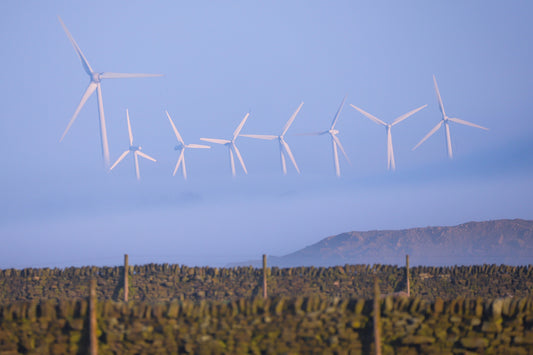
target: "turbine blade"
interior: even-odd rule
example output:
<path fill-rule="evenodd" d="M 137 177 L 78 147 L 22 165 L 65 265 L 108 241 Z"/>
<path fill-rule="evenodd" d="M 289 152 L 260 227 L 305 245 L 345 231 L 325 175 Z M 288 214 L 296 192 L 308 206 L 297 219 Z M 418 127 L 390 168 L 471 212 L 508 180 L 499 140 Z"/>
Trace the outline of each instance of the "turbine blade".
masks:
<path fill-rule="evenodd" d="M 384 126 L 388 126 L 387 125 L 385 122 L 378 118 L 363 110 L 359 108 L 352 104 L 349 105 L 351 106 L 365 116 L 375 122 Z"/>
<path fill-rule="evenodd" d="M 250 114 L 251 113 L 247 113 L 239 125 L 234 132 L 233 137 L 233 142 L 236 139 L 243 127 Z"/>
<path fill-rule="evenodd" d="M 168 112 L 169 111 L 165 111 L 166 114 L 170 122 L 176 137 L 179 142 L 183 145 L 185 145 L 185 144 L 175 125 Z"/>
<path fill-rule="evenodd" d="M 232 142 L 229 140 L 220 139 L 206 138 L 200 138 L 200 140 L 209 142 L 219 144 L 226 144 Z"/>
<path fill-rule="evenodd" d="M 229 146 L 228 147 L 230 158 L 230 166 L 232 174 L 233 177 L 237 176 L 236 175 L 234 159 L 233 153 L 231 145 Z"/>
<path fill-rule="evenodd" d="M 417 112 L 421 110 L 426 107 L 427 107 L 427 104 L 420 107 L 402 115 L 397 118 L 392 122 L 391 126 L 393 126 L 401 122 Z"/>
<path fill-rule="evenodd" d="M 289 157 L 295 168 L 298 173 L 299 175 L 300 173 L 300 171 L 298 166 L 296 162 L 292 152 L 288 144 L 284 141 L 282 141 L 282 146 Z"/>
<path fill-rule="evenodd" d="M 99 116 L 100 134 L 101 138 L 102 152 L 106 169 L 109 165 L 110 161 L 110 157 L 105 119 L 103 101 L 101 87 L 101 83 L 97 83 L 97 96 Z"/>
<path fill-rule="evenodd" d="M 187 148 L 195 148 L 210 149 L 211 147 L 206 145 L 194 144 L 189 144 L 184 146 Z"/>
<path fill-rule="evenodd" d="M 174 171 L 171 176 L 175 176 L 179 168 L 181 163 L 183 163 L 183 169 L 185 172 L 185 149 L 182 149 L 179 156 L 178 161 L 176 164 L 176 168 L 175 166 Z M 187 173 L 184 172 L 182 177 L 187 178 Z"/>
<path fill-rule="evenodd" d="M 445 111 L 443 105 L 443 104 L 440 93 L 435 76 L 434 74 L 433 77 L 434 85 L 438 101 L 440 110 L 444 118 L 445 117 L 446 117 Z"/>
<path fill-rule="evenodd" d="M 100 78 L 105 79 L 127 78 L 133 78 L 152 77 L 160 77 L 164 75 L 160 74 L 156 74 L 136 73 L 119 73 L 105 72 L 100 74 Z"/>
<path fill-rule="evenodd" d="M 137 154 L 142 157 L 146 159 L 150 160 L 154 162 L 156 162 L 156 159 L 153 158 L 141 151 L 136 151 Z"/>
<path fill-rule="evenodd" d="M 339 162 L 337 149 L 337 145 L 334 139 L 332 139 L 333 151 L 334 159 L 334 163 L 336 175 L 338 177 L 340 177 L 340 167 Z"/>
<path fill-rule="evenodd" d="M 282 172 L 284 176 L 285 175 L 287 174 L 286 162 L 286 159 L 284 154 L 283 149 L 284 148 L 280 147 L 280 156 L 282 168 Z"/>
<path fill-rule="evenodd" d="M 295 134 L 298 136 L 316 136 L 324 134 L 330 132 L 328 131 L 320 131 L 322 132 L 317 132 L 305 133 Z"/>
<path fill-rule="evenodd" d="M 174 170 L 173 172 L 173 176 L 175 176 L 176 173 L 179 168 L 180 165 L 184 157 L 184 150 L 182 149 L 180 153 L 179 157 Z"/>
<path fill-rule="evenodd" d="M 127 118 L 127 122 L 129 138 L 129 141 L 130 147 L 133 143 L 133 137 L 131 127 L 129 115 L 129 112 L 127 108 L 126 110 Z"/>
<path fill-rule="evenodd" d="M 235 144 L 232 145 L 232 146 L 238 158 L 245 173 L 247 174 L 247 170 L 242 157 L 240 153 L 240 152 Z"/>
<path fill-rule="evenodd" d="M 187 173 L 185 161 L 184 154 L 182 157 L 182 171 L 183 177 L 186 181 L 187 179 Z M 182 150 L 182 153 L 184 153 L 184 150 Z"/>
<path fill-rule="evenodd" d="M 134 154 L 134 161 L 135 169 L 137 180 L 140 180 L 140 174 L 138 158 L 138 151 L 135 151 Z"/>
<path fill-rule="evenodd" d="M 347 97 L 348 96 L 345 96 L 340 105 L 332 122 L 331 128 L 330 128 L 331 130 L 334 129 L 335 126 L 339 117 L 341 111 L 344 105 L 345 101 Z"/>
<path fill-rule="evenodd" d="M 301 104 L 299 106 L 286 123 L 283 129 L 281 136 L 284 136 L 292 124 L 300 110 L 303 105 L 303 102 L 301 102 Z"/>
<path fill-rule="evenodd" d="M 58 19 L 60 22 L 69 39 L 75 50 L 81 62 L 84 69 L 88 75 L 92 76 L 93 71 L 88 61 L 81 50 L 71 34 L 70 33 L 60 17 L 58 15 Z"/>
<path fill-rule="evenodd" d="M 337 136 L 332 134 L 332 138 L 338 146 L 346 159 L 351 166 L 351 162 L 344 149 L 338 137 Z"/>
<path fill-rule="evenodd" d="M 252 138 L 259 139 L 268 140 L 272 140 L 278 138 L 278 136 L 272 135 L 264 135 L 246 134 L 242 134 L 244 135 L 240 135 L 240 136 Z"/>
<path fill-rule="evenodd" d="M 62 141 L 77 117 L 81 109 L 92 94 L 96 90 L 97 84 L 93 82 L 91 82 L 84 93 L 74 113 L 65 130 L 60 139 L 60 143 Z"/>
<path fill-rule="evenodd" d="M 126 151 L 122 153 L 122 154 L 115 162 L 110 168 L 109 170 L 111 170 L 119 163 L 123 160 L 130 151 L 131 150 L 126 150 Z"/>
<path fill-rule="evenodd" d="M 451 137 L 450 133 L 449 124 L 448 122 L 445 122 L 445 128 L 446 144 L 448 155 L 451 160 L 453 158 L 453 154 L 451 142 Z"/>
<path fill-rule="evenodd" d="M 486 130 L 488 130 L 488 128 L 481 126 L 478 125 L 458 118 L 447 118 L 451 121 L 461 124 L 469 126 Z"/>
<path fill-rule="evenodd" d="M 442 125 L 444 121 L 442 119 L 424 138 L 413 148 L 412 149 L 413 151 L 419 147 L 417 146 L 419 146 L 425 141 L 439 129 Z"/>
<path fill-rule="evenodd" d="M 388 169 L 391 169 L 391 166 L 393 171 L 395 170 L 395 164 L 393 147 L 392 140 L 391 131 L 389 127 L 387 134 L 387 143 L 388 163 Z"/>

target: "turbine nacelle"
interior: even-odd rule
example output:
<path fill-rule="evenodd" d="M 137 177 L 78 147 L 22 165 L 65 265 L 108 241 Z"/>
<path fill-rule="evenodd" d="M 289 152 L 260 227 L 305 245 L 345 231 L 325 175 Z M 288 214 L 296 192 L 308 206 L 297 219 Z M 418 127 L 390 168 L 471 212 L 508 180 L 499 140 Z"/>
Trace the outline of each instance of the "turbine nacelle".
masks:
<path fill-rule="evenodd" d="M 179 144 L 175 146 L 174 149 L 174 150 L 179 151 L 183 150 L 185 147 L 183 144 Z"/>
<path fill-rule="evenodd" d="M 142 147 L 140 146 L 131 146 L 130 145 L 129 150 L 133 152 L 142 150 Z"/>
<path fill-rule="evenodd" d="M 91 76 L 92 82 L 99 83 L 100 83 L 102 79 L 102 74 L 104 73 L 95 73 L 97 72 L 94 73 L 93 72 Z"/>
<path fill-rule="evenodd" d="M 332 129 L 324 133 L 329 133 L 333 135 L 335 135 L 339 134 L 339 131 L 335 129 Z"/>

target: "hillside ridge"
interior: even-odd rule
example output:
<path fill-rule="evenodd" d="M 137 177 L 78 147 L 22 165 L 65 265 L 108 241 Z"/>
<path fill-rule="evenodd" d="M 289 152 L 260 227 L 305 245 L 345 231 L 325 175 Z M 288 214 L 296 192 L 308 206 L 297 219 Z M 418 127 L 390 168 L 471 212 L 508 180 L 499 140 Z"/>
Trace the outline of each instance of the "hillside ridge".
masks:
<path fill-rule="evenodd" d="M 327 237 L 313 244 L 281 257 L 270 256 L 268 264 L 282 267 L 301 266 L 328 266 L 350 264 L 405 264 L 405 254 L 410 254 L 411 265 L 424 265 L 433 266 L 491 264 L 526 265 L 533 263 L 533 221 L 521 219 L 499 219 L 486 221 L 472 221 L 453 226 L 441 226 L 419 227 L 396 230 L 351 231 Z M 237 265 L 258 265 L 255 260 Z"/>

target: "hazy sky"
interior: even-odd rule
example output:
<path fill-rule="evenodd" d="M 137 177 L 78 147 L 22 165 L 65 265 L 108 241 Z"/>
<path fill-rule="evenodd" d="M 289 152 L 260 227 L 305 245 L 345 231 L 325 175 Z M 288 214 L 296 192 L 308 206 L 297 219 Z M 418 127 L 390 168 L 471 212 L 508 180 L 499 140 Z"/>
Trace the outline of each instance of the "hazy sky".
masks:
<path fill-rule="evenodd" d="M 4 1 L 0 3 L 1 84 L 0 155 L 0 268 L 121 264 L 123 254 L 129 252 L 131 263 L 166 262 L 194 265 L 217 265 L 269 255 L 284 255 L 335 234 L 355 230 L 390 229 L 442 225 L 501 218 L 533 218 L 533 99 L 533 28 L 530 23 L 531 1 L 372 1 L 175 2 L 109 1 Z M 96 96 L 90 98 L 62 143 L 58 143 L 89 81 L 74 50 L 56 16 L 60 15 L 95 71 L 161 73 L 161 78 L 103 80 L 102 87 L 112 162 L 128 147 L 125 109 L 129 109 L 135 143 L 159 161 L 141 160 L 141 182 L 136 181 L 131 155 L 110 173 L 104 169 L 100 145 Z M 287 177 L 282 176 L 277 143 L 241 137 L 236 140 L 250 173 L 246 177 L 237 165 L 237 178 L 231 179 L 227 150 L 222 146 L 186 152 L 189 181 L 171 175 L 177 160 L 175 137 L 163 110 L 168 110 L 186 143 L 201 143 L 199 137 L 228 138 L 247 112 L 251 112 L 242 134 L 277 134 L 302 100 L 304 104 L 286 138 L 303 173 L 299 177 L 289 164 Z M 436 76 L 447 113 L 489 128 L 489 132 L 452 123 L 453 161 L 446 157 L 444 131 L 439 131 L 414 152 L 410 150 L 441 119 L 431 77 Z M 349 106 L 350 102 L 387 122 L 423 104 L 429 106 L 392 129 L 397 172 L 386 171 L 386 131 Z M 331 142 L 327 136 L 311 137 L 296 134 L 327 129 L 344 95 L 348 96 L 337 125 L 339 136 L 352 162 L 351 166 L 340 156 L 342 178 L 335 178 Z"/>

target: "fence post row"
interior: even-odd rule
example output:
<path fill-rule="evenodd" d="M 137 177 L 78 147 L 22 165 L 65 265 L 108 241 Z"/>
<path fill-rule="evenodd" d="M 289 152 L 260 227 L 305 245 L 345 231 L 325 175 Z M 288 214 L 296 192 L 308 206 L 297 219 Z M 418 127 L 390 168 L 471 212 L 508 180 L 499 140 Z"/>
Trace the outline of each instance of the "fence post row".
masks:
<path fill-rule="evenodd" d="M 89 355 L 98 355 L 97 332 L 96 297 L 96 279 L 92 278 L 90 281 L 89 307 Z"/>
<path fill-rule="evenodd" d="M 129 259 L 128 254 L 125 254 L 124 257 L 124 301 L 127 302 L 128 302 L 129 290 Z"/>
<path fill-rule="evenodd" d="M 409 260 L 409 256 L 407 253 L 406 258 L 406 274 L 407 292 L 407 296 L 410 297 L 410 271 Z"/>
<path fill-rule="evenodd" d="M 263 254 L 263 298 L 266 299 L 267 297 L 267 258 L 266 254 Z"/>
<path fill-rule="evenodd" d="M 374 289 L 373 312 L 373 319 L 374 331 L 375 355 L 381 355 L 381 331 L 380 308 L 380 298 L 381 296 L 378 277 L 376 276 L 374 280 Z"/>

